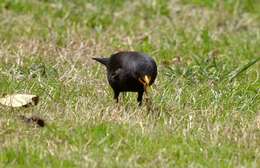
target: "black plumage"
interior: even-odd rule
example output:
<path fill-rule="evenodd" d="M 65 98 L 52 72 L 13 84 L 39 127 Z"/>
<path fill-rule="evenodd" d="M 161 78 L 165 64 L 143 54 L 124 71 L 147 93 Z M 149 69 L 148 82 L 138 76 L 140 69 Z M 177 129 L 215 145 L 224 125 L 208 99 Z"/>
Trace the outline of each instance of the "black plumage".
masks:
<path fill-rule="evenodd" d="M 142 101 L 143 93 L 146 92 L 146 88 L 154 83 L 157 75 L 157 66 L 154 60 L 146 54 L 138 52 L 129 51 L 127 52 L 120 52 L 112 54 L 110 58 L 92 58 L 95 60 L 106 66 L 107 73 L 107 77 L 108 81 L 114 92 L 114 98 L 118 103 L 118 99 L 120 92 L 138 92 L 138 96 L 137 100 L 141 106 Z"/>

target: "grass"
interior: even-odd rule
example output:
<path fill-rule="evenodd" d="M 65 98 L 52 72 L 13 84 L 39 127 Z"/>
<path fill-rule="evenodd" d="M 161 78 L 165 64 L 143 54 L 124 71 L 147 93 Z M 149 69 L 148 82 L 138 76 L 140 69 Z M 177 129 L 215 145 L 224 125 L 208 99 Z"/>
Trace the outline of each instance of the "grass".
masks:
<path fill-rule="evenodd" d="M 45 1 L 27 0 L 13 1 L 5 0 L 0 2 L 0 94 L 30 93 L 40 95 L 40 103 L 34 107 L 22 109 L 11 109 L 0 105 L 0 167 L 257 167 L 260 163 L 260 90 L 259 69 L 260 45 L 259 2 L 255 0 L 241 1 L 204 1 L 200 0 L 184 1 L 173 0 L 133 1 L 108 0 L 98 1 Z M 91 57 L 106 56 L 121 50 L 135 50 L 147 53 L 157 61 L 159 73 L 156 83 L 142 107 L 138 108 L 135 94 L 129 93 L 120 97 L 120 102 L 117 106 L 112 97 L 112 91 L 107 82 L 104 68 L 90 59 Z M 24 123 L 17 118 L 20 114 L 40 116 L 46 120 L 47 126 L 41 129 Z"/>

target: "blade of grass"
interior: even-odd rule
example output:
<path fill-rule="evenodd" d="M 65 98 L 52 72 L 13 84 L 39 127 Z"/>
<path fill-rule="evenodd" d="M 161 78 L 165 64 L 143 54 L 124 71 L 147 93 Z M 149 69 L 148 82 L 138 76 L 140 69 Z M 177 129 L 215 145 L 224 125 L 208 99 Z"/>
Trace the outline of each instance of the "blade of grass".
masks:
<path fill-rule="evenodd" d="M 248 63 L 238 68 L 231 72 L 230 72 L 228 76 L 229 76 L 229 81 L 232 81 L 234 79 L 240 74 L 245 71 L 259 61 L 260 61 L 260 57 L 256 57 L 258 58 L 254 59 Z"/>

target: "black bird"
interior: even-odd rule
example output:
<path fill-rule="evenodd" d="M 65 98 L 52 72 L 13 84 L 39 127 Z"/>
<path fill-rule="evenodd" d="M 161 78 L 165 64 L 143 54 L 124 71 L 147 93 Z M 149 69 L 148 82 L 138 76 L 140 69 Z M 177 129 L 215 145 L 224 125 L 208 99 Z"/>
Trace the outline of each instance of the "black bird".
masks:
<path fill-rule="evenodd" d="M 143 93 L 147 91 L 147 87 L 153 84 L 156 78 L 157 74 L 157 66 L 155 62 L 152 58 L 147 55 L 143 53 L 131 51 L 126 51 L 124 52 L 120 52 L 112 54 L 110 58 L 92 58 L 95 60 L 106 66 L 107 73 L 107 77 L 108 81 L 114 92 L 114 98 L 118 103 L 118 99 L 120 92 L 138 92 L 138 96 L 137 100 L 141 106 Z"/>

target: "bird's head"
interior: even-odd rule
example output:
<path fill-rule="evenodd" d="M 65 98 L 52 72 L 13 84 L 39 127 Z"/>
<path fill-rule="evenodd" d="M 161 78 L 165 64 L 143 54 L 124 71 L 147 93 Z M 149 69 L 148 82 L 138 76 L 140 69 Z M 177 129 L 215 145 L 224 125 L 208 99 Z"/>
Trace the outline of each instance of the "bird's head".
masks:
<path fill-rule="evenodd" d="M 149 87 L 151 79 L 151 76 L 147 75 L 142 76 L 144 77 L 139 77 L 138 79 L 139 81 L 144 87 L 145 92 L 147 93 L 147 88 Z"/>

